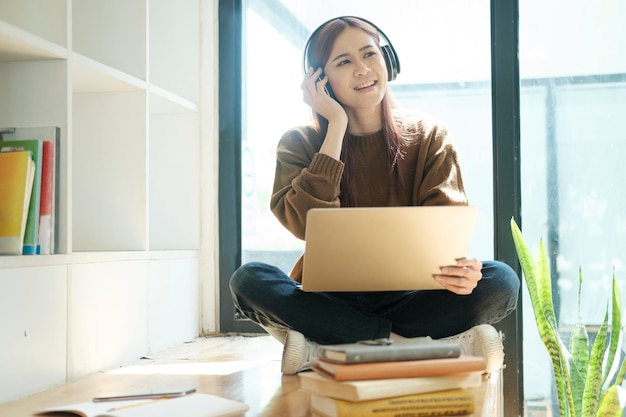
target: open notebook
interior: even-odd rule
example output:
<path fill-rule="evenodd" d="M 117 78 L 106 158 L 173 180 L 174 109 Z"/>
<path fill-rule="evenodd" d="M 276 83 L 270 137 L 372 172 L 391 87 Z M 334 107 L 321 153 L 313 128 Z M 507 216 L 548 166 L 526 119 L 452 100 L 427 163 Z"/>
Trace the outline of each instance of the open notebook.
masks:
<path fill-rule="evenodd" d="M 467 257 L 476 217 L 476 208 L 472 206 L 421 206 L 417 207 L 386 207 L 313 209 L 308 212 L 307 219 L 302 285 L 304 291 L 340 292 L 387 291 L 443 288 L 433 279 L 433 274 L 440 273 L 440 266 L 455 265 L 456 259 Z"/>

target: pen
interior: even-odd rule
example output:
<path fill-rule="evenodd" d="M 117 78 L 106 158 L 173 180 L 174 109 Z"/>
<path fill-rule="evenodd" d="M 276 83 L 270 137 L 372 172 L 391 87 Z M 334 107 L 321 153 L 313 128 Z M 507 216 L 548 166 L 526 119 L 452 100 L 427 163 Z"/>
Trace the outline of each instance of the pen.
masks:
<path fill-rule="evenodd" d="M 122 401 L 127 400 L 143 400 L 150 399 L 173 398 L 187 395 L 196 392 L 196 388 L 185 388 L 187 389 L 169 391 L 155 392 L 148 392 L 131 394 L 127 394 L 97 397 L 93 398 L 94 403 L 95 402 Z"/>
<path fill-rule="evenodd" d="M 159 398 L 161 399 L 156 399 L 148 401 L 138 402 L 140 403 L 129 404 L 112 408 L 107 410 L 106 412 L 112 412 L 126 409 L 141 406 L 150 404 L 168 399 L 169 398 Z"/>

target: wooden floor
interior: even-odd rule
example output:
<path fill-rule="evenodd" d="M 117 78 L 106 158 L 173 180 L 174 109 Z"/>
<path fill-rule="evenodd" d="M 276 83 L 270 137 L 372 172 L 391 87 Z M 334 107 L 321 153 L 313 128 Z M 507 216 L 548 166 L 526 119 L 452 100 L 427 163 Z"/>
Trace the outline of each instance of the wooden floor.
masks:
<path fill-rule="evenodd" d="M 61 405 L 89 401 L 94 397 L 113 393 L 146 391 L 186 387 L 195 387 L 198 391 L 244 402 L 251 408 L 244 416 L 289 417 L 307 417 L 316 415 L 310 411 L 308 394 L 300 390 L 297 376 L 283 376 L 280 371 L 282 345 L 269 336 L 226 336 L 200 338 L 115 370 L 98 373 L 76 381 L 8 403 L 0 405 L 0 417 L 31 417 L 36 410 Z M 501 415 L 500 383 L 498 375 L 494 374 L 477 391 L 477 411 L 474 416 L 496 417 Z"/>

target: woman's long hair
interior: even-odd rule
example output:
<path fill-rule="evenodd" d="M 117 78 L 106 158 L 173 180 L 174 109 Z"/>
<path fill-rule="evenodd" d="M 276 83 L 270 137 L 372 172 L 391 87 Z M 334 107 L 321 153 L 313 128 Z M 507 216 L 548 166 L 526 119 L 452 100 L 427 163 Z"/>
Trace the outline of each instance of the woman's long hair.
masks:
<path fill-rule="evenodd" d="M 330 21 L 317 31 L 310 41 L 307 51 L 306 61 L 309 67 L 318 68 L 323 68 L 328 60 L 333 44 L 340 33 L 347 27 L 353 27 L 363 31 L 376 41 L 377 46 L 380 50 L 380 42 L 378 31 L 373 27 L 360 19 L 351 17 L 342 17 Z M 397 162 L 402 156 L 402 150 L 403 138 L 401 130 L 395 120 L 393 111 L 397 106 L 389 88 L 381 101 L 382 121 L 382 133 L 386 142 L 386 146 L 390 167 L 397 179 L 396 184 L 396 193 L 403 183 L 402 173 L 397 169 Z M 356 206 L 357 197 L 355 188 L 356 174 L 355 170 L 356 158 L 352 150 L 351 141 L 346 139 L 350 134 L 346 132 L 342 148 L 341 159 L 344 164 L 344 171 L 341 182 L 341 190 L 340 197 L 342 206 Z M 314 117 L 315 126 L 322 136 L 326 135 L 328 127 L 328 120 L 315 112 Z"/>

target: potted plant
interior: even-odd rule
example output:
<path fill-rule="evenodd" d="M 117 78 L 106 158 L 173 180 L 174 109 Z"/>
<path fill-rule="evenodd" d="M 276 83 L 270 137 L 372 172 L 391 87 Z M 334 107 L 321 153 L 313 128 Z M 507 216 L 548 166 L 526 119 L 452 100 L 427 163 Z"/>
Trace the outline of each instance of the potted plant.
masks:
<path fill-rule="evenodd" d="M 511 218 L 511 228 L 516 250 L 531 301 L 539 334 L 548 353 L 553 367 L 560 417 L 621 417 L 626 405 L 626 389 L 621 387 L 626 371 L 626 364 L 621 355 L 621 297 L 615 274 L 612 281 L 612 297 L 607 304 L 603 322 L 593 342 L 590 342 L 588 334 L 580 313 L 582 274 L 579 269 L 578 318 L 573 331 L 570 345 L 566 346 L 560 333 L 554 310 L 548 255 L 541 240 L 538 255 L 534 258 L 515 220 Z"/>

